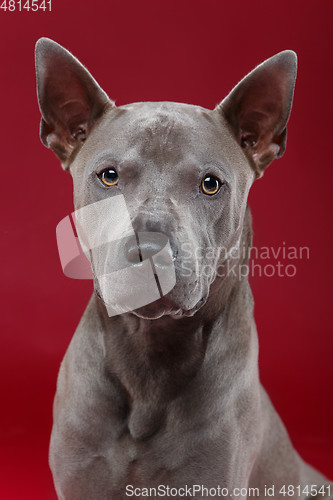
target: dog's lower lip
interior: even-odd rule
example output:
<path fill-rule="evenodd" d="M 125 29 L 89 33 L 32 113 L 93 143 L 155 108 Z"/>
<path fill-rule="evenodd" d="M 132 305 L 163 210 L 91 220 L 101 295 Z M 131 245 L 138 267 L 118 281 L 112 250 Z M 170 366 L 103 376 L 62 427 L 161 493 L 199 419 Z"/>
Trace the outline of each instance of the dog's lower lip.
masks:
<path fill-rule="evenodd" d="M 164 309 L 159 312 L 156 312 L 155 314 L 148 311 L 147 312 L 143 311 L 142 314 L 139 310 L 135 310 L 131 312 L 135 314 L 135 315 L 144 319 L 158 319 L 164 316 L 174 316 L 178 317 L 182 316 L 184 310 L 180 309 L 173 309 L 175 310 L 169 309 Z"/>
<path fill-rule="evenodd" d="M 134 314 L 139 317 L 143 319 L 152 320 L 154 320 L 159 319 L 165 315 L 164 313 L 159 314 L 155 315 L 141 314 L 134 311 L 133 312 Z"/>
<path fill-rule="evenodd" d="M 194 315 L 201 306 L 205 303 L 206 299 L 205 297 L 204 297 L 200 299 L 192 309 L 188 310 L 179 309 L 178 311 L 170 313 L 171 316 L 174 317 L 178 318 L 181 317 L 189 317 Z"/>
<path fill-rule="evenodd" d="M 206 301 L 206 297 L 202 297 L 195 305 L 194 307 L 188 310 L 185 310 L 181 308 L 178 308 L 174 305 L 169 304 L 160 311 L 153 312 L 147 311 L 143 311 L 141 313 L 140 309 L 132 311 L 132 313 L 141 318 L 146 319 L 158 319 L 164 316 L 170 316 L 171 318 L 178 319 L 184 317 L 190 317 L 194 315 L 202 306 Z"/>
<path fill-rule="evenodd" d="M 178 310 L 170 313 L 169 312 L 170 316 L 174 317 L 178 317 L 176 318 L 183 316 L 184 312 L 182 309 L 180 309 Z"/>

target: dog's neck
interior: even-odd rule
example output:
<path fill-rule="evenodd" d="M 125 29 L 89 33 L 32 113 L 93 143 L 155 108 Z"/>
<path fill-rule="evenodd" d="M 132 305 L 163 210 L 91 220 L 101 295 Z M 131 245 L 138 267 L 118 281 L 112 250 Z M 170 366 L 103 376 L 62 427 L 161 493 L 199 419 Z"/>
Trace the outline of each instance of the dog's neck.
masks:
<path fill-rule="evenodd" d="M 203 368 L 211 363 L 221 363 L 220 369 L 229 374 L 241 367 L 242 363 L 248 358 L 248 350 L 252 350 L 251 363 L 257 364 L 257 341 L 253 326 L 252 297 L 247 278 L 238 272 L 216 280 L 212 286 L 208 301 L 194 316 L 175 319 L 169 316 L 154 320 L 140 318 L 131 313 L 109 318 L 101 301 L 98 306 L 104 326 L 104 344 L 106 369 L 117 378 L 126 395 L 129 412 L 128 426 L 133 438 L 144 438 L 152 434 L 160 427 L 168 405 L 184 388 L 202 376 Z M 245 249 L 250 248 L 251 232 L 250 214 L 248 212 L 242 234 L 242 243 Z M 245 252 L 232 263 L 236 270 L 247 261 L 248 252 Z M 227 355 L 238 351 L 244 358 Z M 229 362 L 233 364 L 232 368 L 228 366 Z M 211 384 L 217 384 L 214 379 Z"/>

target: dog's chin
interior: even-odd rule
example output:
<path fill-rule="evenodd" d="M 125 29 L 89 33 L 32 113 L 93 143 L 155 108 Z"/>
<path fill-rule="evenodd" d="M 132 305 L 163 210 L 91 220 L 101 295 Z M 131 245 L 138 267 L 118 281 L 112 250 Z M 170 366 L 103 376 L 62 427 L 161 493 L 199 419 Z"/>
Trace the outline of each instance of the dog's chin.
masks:
<path fill-rule="evenodd" d="M 161 299 L 152 303 L 132 311 L 132 315 L 133 314 L 140 318 L 152 320 L 161 318 L 167 316 L 177 319 L 193 316 L 206 302 L 206 298 L 201 298 L 195 305 L 193 308 L 187 310 L 182 308 L 176 304 L 165 300 Z"/>

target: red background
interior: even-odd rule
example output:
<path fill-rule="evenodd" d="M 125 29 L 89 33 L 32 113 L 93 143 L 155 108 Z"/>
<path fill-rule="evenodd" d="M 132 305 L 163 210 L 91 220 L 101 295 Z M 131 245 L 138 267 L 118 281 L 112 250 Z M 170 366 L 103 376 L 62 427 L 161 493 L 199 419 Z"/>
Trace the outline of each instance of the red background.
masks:
<path fill-rule="evenodd" d="M 72 210 L 70 175 L 64 173 L 55 157 L 40 144 L 38 133 L 40 115 L 36 103 L 33 51 L 36 40 L 41 36 L 53 38 L 74 53 L 88 68 L 117 104 L 143 100 L 173 100 L 197 104 L 210 108 L 219 102 L 240 78 L 262 60 L 285 48 L 295 49 L 299 57 L 299 71 L 285 157 L 274 163 L 252 189 L 250 201 L 254 218 L 255 242 L 258 246 L 310 246 L 310 259 L 298 261 L 295 278 L 256 278 L 252 280 L 256 304 L 255 314 L 259 332 L 261 377 L 288 429 L 295 445 L 303 457 L 328 475 L 333 476 L 332 311 L 332 218 L 331 199 L 333 178 L 331 125 L 332 57 L 332 1 L 324 1 L 176 1 L 53 0 L 52 13 L 12 13 L 0 11 L 1 117 L 1 230 L 4 243 L 2 259 L 2 294 L 0 367 L 1 371 L 1 428 L 0 497 L 6 499 L 54 499 L 55 495 L 47 462 L 48 441 L 51 427 L 51 408 L 59 364 L 92 290 L 91 282 L 70 280 L 62 275 L 55 240 L 55 225 Z"/>

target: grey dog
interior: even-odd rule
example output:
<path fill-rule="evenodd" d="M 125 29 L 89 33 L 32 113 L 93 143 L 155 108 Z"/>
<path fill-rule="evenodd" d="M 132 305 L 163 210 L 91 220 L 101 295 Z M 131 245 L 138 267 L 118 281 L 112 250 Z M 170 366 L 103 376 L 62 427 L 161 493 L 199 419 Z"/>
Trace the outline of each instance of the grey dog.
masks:
<path fill-rule="evenodd" d="M 172 289 L 155 300 L 130 311 L 109 315 L 104 294 L 112 287 L 112 279 L 102 291 L 100 279 L 95 279 L 95 290 L 61 364 L 54 404 L 54 419 L 50 447 L 50 464 L 58 497 L 63 500 L 92 500 L 157 497 L 169 494 L 176 498 L 251 497 L 300 497 L 311 495 L 326 498 L 333 494 L 329 481 L 303 461 L 293 447 L 284 426 L 259 381 L 257 332 L 253 316 L 253 300 L 247 276 L 236 271 L 248 263 L 248 253 L 232 251 L 238 248 L 249 249 L 252 241 L 251 218 L 247 200 L 250 187 L 272 161 L 285 153 L 286 127 L 291 108 L 296 74 L 296 54 L 288 50 L 278 53 L 258 66 L 242 80 L 214 110 L 187 104 L 167 102 L 142 102 L 117 107 L 77 59 L 55 42 L 43 37 L 36 44 L 36 57 L 38 97 L 42 117 L 40 133 L 42 142 L 53 151 L 73 177 L 75 211 L 122 194 L 125 200 L 130 224 L 136 237 L 121 238 L 90 255 L 92 270 L 138 266 L 137 255 L 151 259 L 164 245 L 154 234 L 165 235 L 176 281 Z M 104 225 L 116 214 L 110 209 L 95 221 L 97 233 L 115 224 Z M 165 271 L 169 265 L 163 257 L 156 266 Z M 226 251 L 208 255 L 212 248 Z M 135 289 L 135 283 L 128 280 L 128 288 Z"/>

